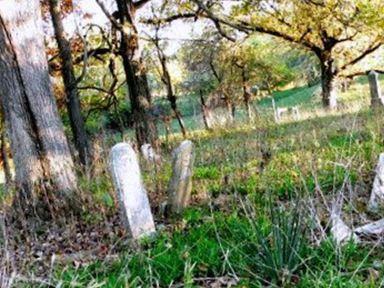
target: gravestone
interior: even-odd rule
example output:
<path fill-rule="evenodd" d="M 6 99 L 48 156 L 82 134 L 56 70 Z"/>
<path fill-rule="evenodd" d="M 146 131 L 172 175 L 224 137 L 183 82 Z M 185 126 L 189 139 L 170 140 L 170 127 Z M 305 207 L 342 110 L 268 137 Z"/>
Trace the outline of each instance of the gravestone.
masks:
<path fill-rule="evenodd" d="M 172 172 L 172 176 L 169 185 L 169 189 L 168 193 L 169 197 L 170 211 L 173 213 L 180 213 L 184 208 L 188 206 L 190 201 L 192 188 L 192 178 L 193 170 L 194 154 L 194 150 L 193 143 L 188 140 L 184 140 L 173 152 Z"/>
<path fill-rule="evenodd" d="M 292 111 L 291 109 L 293 119 L 296 121 L 300 120 L 300 112 L 298 107 L 296 106 L 292 107 Z"/>
<path fill-rule="evenodd" d="M 382 107 L 384 105 L 379 82 L 378 77 L 378 73 L 374 71 L 370 71 L 372 72 L 369 72 L 368 77 L 370 89 L 371 99 L 371 107 L 374 108 Z"/>
<path fill-rule="evenodd" d="M 141 153 L 144 159 L 149 162 L 153 162 L 157 163 L 160 161 L 160 157 L 155 151 L 152 147 L 151 144 L 143 144 L 141 147 Z"/>
<path fill-rule="evenodd" d="M 119 143 L 112 148 L 110 154 L 110 168 L 112 173 L 114 185 L 117 191 L 121 214 L 125 223 L 126 227 L 132 238 L 138 239 L 144 236 L 149 236 L 155 232 L 155 226 L 146 191 L 143 185 L 138 160 L 136 154 L 132 147 L 126 143 Z"/>
<path fill-rule="evenodd" d="M 282 120 L 283 116 L 283 114 L 288 113 L 289 109 L 284 107 L 282 108 L 278 107 L 276 110 L 276 116 L 277 122 L 280 122 Z"/>
<path fill-rule="evenodd" d="M 376 212 L 379 208 L 380 206 L 384 206 L 384 153 L 380 153 L 379 159 L 378 163 L 376 167 L 376 175 L 374 180 L 370 198 L 368 206 L 368 209 L 373 212 Z"/>

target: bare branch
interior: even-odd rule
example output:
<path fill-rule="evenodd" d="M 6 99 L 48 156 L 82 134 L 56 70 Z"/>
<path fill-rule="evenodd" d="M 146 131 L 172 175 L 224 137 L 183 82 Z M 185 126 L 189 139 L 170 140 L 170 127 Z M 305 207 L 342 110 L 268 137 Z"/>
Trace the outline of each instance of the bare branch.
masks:
<path fill-rule="evenodd" d="M 139 0 L 133 3 L 133 4 L 135 8 L 135 9 L 139 9 L 141 8 L 146 4 L 152 0 Z"/>
<path fill-rule="evenodd" d="M 88 59 L 92 57 L 93 57 L 101 61 L 103 61 L 103 60 L 100 56 L 107 54 L 112 52 L 110 48 L 95 48 L 97 49 L 92 49 L 88 51 Z M 84 60 L 85 56 L 85 51 L 82 55 L 78 57 L 74 60 L 74 64 L 78 64 L 82 62 Z"/>
<path fill-rule="evenodd" d="M 189 12 L 191 13 L 185 13 L 177 14 L 164 18 L 156 18 L 146 19 L 142 19 L 141 22 L 145 24 L 154 24 L 154 25 L 171 23 L 172 22 L 180 19 L 197 18 L 197 14 L 193 12 Z"/>
<path fill-rule="evenodd" d="M 196 3 L 200 9 L 204 11 L 208 18 L 212 19 L 219 22 L 219 23 L 227 26 L 247 34 L 250 32 L 258 32 L 262 33 L 267 34 L 281 38 L 291 42 L 300 44 L 314 51 L 320 48 L 315 44 L 302 38 L 297 39 L 290 35 L 286 34 L 281 31 L 259 26 L 251 25 L 244 21 L 235 22 L 215 15 L 208 7 L 203 4 L 201 0 L 191 0 Z"/>
<path fill-rule="evenodd" d="M 362 71 L 361 71 L 349 74 L 343 75 L 345 74 L 339 75 L 339 76 L 350 79 L 352 79 L 358 76 L 364 76 L 368 75 L 371 71 L 375 71 L 375 72 L 380 74 L 384 74 L 384 70 L 380 70 L 372 69 L 374 70 Z"/>
<path fill-rule="evenodd" d="M 357 63 L 363 59 L 370 54 L 371 54 L 381 47 L 383 43 L 380 41 L 379 43 L 373 44 L 359 55 L 359 56 L 347 63 L 343 65 L 340 69 L 340 71 L 344 70 L 349 66 L 353 65 Z"/>

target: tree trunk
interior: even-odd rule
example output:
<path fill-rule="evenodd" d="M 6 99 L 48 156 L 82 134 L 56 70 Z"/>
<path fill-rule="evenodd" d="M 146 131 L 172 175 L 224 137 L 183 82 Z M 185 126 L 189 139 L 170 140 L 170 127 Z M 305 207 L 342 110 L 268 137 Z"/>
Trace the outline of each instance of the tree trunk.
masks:
<path fill-rule="evenodd" d="M 246 109 L 248 121 L 251 122 L 253 117 L 252 112 L 252 110 L 249 99 L 244 99 L 244 101 Z"/>
<path fill-rule="evenodd" d="M 0 93 L 5 117 L 8 128 L 16 174 L 16 183 L 20 190 L 20 196 L 29 203 L 40 190 L 49 187 L 48 181 L 54 184 L 50 191 L 58 191 L 61 197 L 71 197 L 73 192 L 76 188 L 76 178 L 72 159 L 51 87 L 49 76 L 44 44 L 39 2 L 38 0 L 23 1 L 3 0 L 0 6 L 0 69 L 3 79 L 0 83 Z"/>
<path fill-rule="evenodd" d="M 231 106 L 231 110 L 232 120 L 232 122 L 234 118 L 235 120 L 236 111 L 236 107 L 233 103 Z"/>
<path fill-rule="evenodd" d="M 252 110 L 250 105 L 250 101 L 252 96 L 252 94 L 249 87 L 247 83 L 248 81 L 246 74 L 245 69 L 242 69 L 242 77 L 243 95 L 243 99 L 247 114 L 248 120 L 250 123 L 252 120 Z"/>
<path fill-rule="evenodd" d="M 225 92 L 223 92 L 224 96 L 224 102 L 227 112 L 228 120 L 231 125 L 234 121 L 235 115 L 235 109 L 236 109 L 230 98 L 230 96 Z"/>
<path fill-rule="evenodd" d="M 209 115 L 208 107 L 206 106 L 203 94 L 203 93 L 200 89 L 200 97 L 202 113 L 204 125 L 206 130 L 211 130 L 211 127 L 209 119 L 210 118 Z"/>
<path fill-rule="evenodd" d="M 118 11 L 119 21 L 122 27 L 130 29 L 121 29 L 121 43 L 120 52 L 122 56 L 124 69 L 126 75 L 132 112 L 135 122 L 134 124 L 139 147 L 146 143 L 150 143 L 154 147 L 158 147 L 158 138 L 155 120 L 152 114 L 152 101 L 150 93 L 144 64 L 141 57 L 141 52 L 139 48 L 139 38 L 137 33 L 137 29 L 134 24 L 135 10 L 134 4 L 130 1 L 122 0 L 116 0 Z"/>
<path fill-rule="evenodd" d="M 160 47 L 157 46 L 159 59 L 161 63 L 163 72 L 162 79 L 163 83 L 166 85 L 167 93 L 167 98 L 170 103 L 172 109 L 179 124 L 181 130 L 184 137 L 185 138 L 187 134 L 186 130 L 180 111 L 178 110 L 177 103 L 177 99 L 173 91 L 172 83 L 169 71 L 167 65 L 165 56 L 161 50 L 160 52 Z"/>
<path fill-rule="evenodd" d="M 74 138 L 75 145 L 79 155 L 79 159 L 82 164 L 86 166 L 89 164 L 91 157 L 90 152 L 90 148 L 84 124 L 84 120 L 81 111 L 81 106 L 78 93 L 77 82 L 74 71 L 70 42 L 66 38 L 64 32 L 63 24 L 61 19 L 60 6 L 59 0 L 49 0 L 51 18 L 53 23 L 54 31 L 59 50 L 59 54 L 62 65 L 61 70 L 66 93 L 66 104 L 69 115 L 70 123 Z"/>
<path fill-rule="evenodd" d="M 329 109 L 333 109 L 337 108 L 337 79 L 335 73 L 335 69 L 333 63 L 333 59 L 329 59 L 328 57 L 321 57 L 320 62 L 321 60 L 321 72 L 322 94 L 322 99 L 323 107 Z"/>

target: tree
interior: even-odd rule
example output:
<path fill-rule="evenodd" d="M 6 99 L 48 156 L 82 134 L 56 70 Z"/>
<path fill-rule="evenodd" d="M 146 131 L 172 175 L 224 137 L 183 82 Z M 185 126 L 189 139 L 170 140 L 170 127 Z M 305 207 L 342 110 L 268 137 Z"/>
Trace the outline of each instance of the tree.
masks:
<path fill-rule="evenodd" d="M 19 189 L 18 199 L 24 204 L 26 209 L 32 209 L 30 204 L 34 202 L 40 191 L 51 192 L 56 191 L 61 199 L 71 198 L 76 187 L 76 177 L 70 151 L 51 88 L 43 38 L 39 0 L 23 1 L 3 0 L 0 6 L 0 69 L 3 79 L 0 84 L 0 90 L 1 100 L 8 129 L 12 152 L 16 173 L 16 184 Z"/>
<path fill-rule="evenodd" d="M 155 37 L 151 40 L 155 46 L 158 58 L 160 62 L 161 66 L 161 80 L 166 87 L 167 93 L 167 98 L 178 122 L 181 130 L 184 137 L 186 137 L 187 132 L 180 112 L 177 106 L 177 98 L 175 94 L 173 89 L 171 76 L 168 67 L 167 62 L 167 58 L 161 46 L 160 41 L 158 34 L 159 26 L 157 26 L 156 28 Z"/>
<path fill-rule="evenodd" d="M 299 45 L 314 53 L 320 62 L 321 72 L 322 100 L 324 106 L 330 108 L 336 107 L 337 87 L 337 77 L 342 76 L 348 76 L 347 70 L 377 50 L 383 43 L 383 22 L 384 2 L 379 0 L 285 0 L 271 1 L 261 0 L 241 1 L 227 9 L 223 9 L 224 1 L 219 0 L 213 1 L 193 0 L 194 6 L 186 5 L 186 11 L 170 16 L 162 21 L 171 21 L 176 18 L 206 17 L 213 22 L 220 33 L 232 38 L 229 30 L 233 29 L 247 34 L 257 32 L 271 35 Z M 221 11 L 231 10 L 226 14 Z"/>
<path fill-rule="evenodd" d="M 73 133 L 75 145 L 79 155 L 80 162 L 84 165 L 88 165 L 91 158 L 90 149 L 84 123 L 83 117 L 81 113 L 81 104 L 79 98 L 77 85 L 78 81 L 75 76 L 70 42 L 66 39 L 61 16 L 60 0 L 49 0 L 49 8 L 54 29 L 55 36 L 59 50 L 59 57 L 61 61 L 61 71 L 64 83 L 66 94 L 66 103 L 70 121 L 71 128 Z"/>
<path fill-rule="evenodd" d="M 215 30 L 209 29 L 205 29 L 202 34 L 200 39 L 185 44 L 181 50 L 182 60 L 188 72 L 190 78 L 187 82 L 195 82 L 195 91 L 200 91 L 211 94 L 207 102 L 213 102 L 225 106 L 228 121 L 232 123 L 234 121 L 235 105 L 235 99 L 234 90 L 237 88 L 228 81 L 226 81 L 233 72 L 233 66 L 223 62 L 224 48 L 229 48 L 225 44 L 222 36 L 217 34 Z M 209 103 L 207 103 L 206 107 L 211 106 Z"/>
<path fill-rule="evenodd" d="M 158 143 L 157 129 L 155 124 L 155 120 L 152 114 L 152 99 L 148 84 L 145 65 L 143 61 L 139 44 L 139 36 L 135 21 L 136 11 L 144 6 L 150 0 L 139 0 L 135 2 L 131 0 L 116 0 L 117 11 L 111 15 L 100 0 L 95 0 L 98 4 L 110 21 L 114 29 L 120 31 L 120 49 L 119 53 L 122 57 L 124 69 L 126 75 L 131 106 L 131 110 L 133 115 L 137 141 L 140 146 L 146 143 L 150 143 L 157 148 Z"/>

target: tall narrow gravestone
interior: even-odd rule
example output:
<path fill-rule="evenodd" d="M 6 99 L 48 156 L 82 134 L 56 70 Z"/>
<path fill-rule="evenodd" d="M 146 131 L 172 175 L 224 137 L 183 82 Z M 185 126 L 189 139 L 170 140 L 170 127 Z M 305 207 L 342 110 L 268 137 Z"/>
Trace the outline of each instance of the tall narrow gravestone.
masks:
<path fill-rule="evenodd" d="M 194 152 L 193 142 L 186 140 L 181 143 L 173 152 L 172 175 L 169 186 L 169 200 L 170 208 L 171 212 L 176 213 L 180 213 L 184 208 L 188 206 L 190 201 L 192 188 L 192 176 L 193 172 Z"/>
<path fill-rule="evenodd" d="M 379 82 L 378 77 L 378 73 L 374 71 L 371 71 L 368 75 L 369 84 L 370 88 L 371 100 L 371 107 L 374 108 L 381 107 L 384 105 Z"/>
<path fill-rule="evenodd" d="M 117 191 L 121 213 L 127 229 L 134 239 L 149 235 L 155 232 L 155 226 L 148 199 L 147 194 L 142 182 L 138 160 L 135 152 L 129 144 L 123 143 L 119 143 L 113 147 L 110 153 L 110 167 L 112 174 L 115 187 Z"/>

